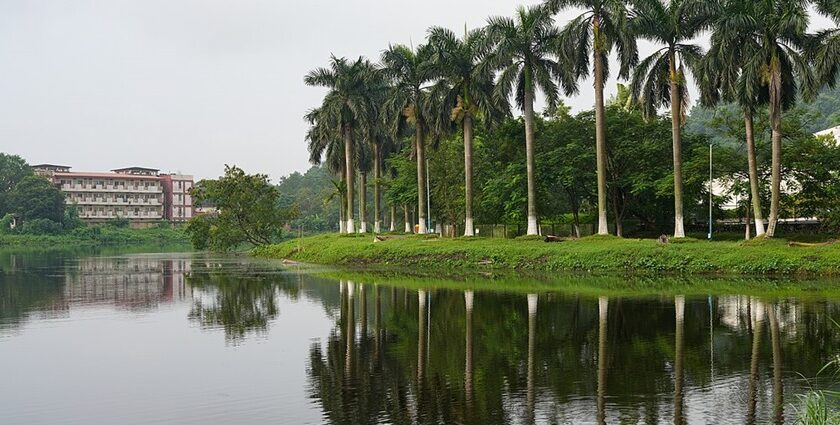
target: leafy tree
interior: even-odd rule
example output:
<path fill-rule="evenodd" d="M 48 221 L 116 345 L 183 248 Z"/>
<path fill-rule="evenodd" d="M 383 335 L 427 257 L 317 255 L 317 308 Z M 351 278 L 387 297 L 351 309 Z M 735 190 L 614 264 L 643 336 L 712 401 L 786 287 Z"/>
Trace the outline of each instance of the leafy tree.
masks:
<path fill-rule="evenodd" d="M 634 99 L 640 101 L 646 118 L 654 116 L 662 105 L 669 105 L 671 109 L 673 155 L 673 191 L 675 203 L 675 221 L 674 236 L 678 238 L 685 237 L 683 210 L 682 150 L 681 133 L 685 118 L 688 101 L 687 71 L 698 68 L 702 55 L 701 47 L 689 42 L 704 29 L 711 18 L 710 8 L 701 7 L 699 0 L 634 0 L 634 15 L 631 22 L 633 30 L 638 36 L 665 45 L 638 63 L 634 69 L 632 78 L 631 87 Z"/>
<path fill-rule="evenodd" d="M 567 95 L 576 92 L 577 88 L 572 72 L 563 66 L 563 61 L 556 60 L 553 53 L 556 49 L 559 33 L 548 10 L 541 6 L 519 7 L 514 18 L 500 17 L 489 17 L 487 27 L 488 37 L 494 46 L 494 50 L 487 60 L 487 66 L 500 71 L 496 84 L 497 98 L 501 101 L 508 99 L 513 93 L 518 107 L 522 110 L 525 124 L 526 164 L 526 174 L 528 185 L 528 220 L 527 235 L 538 235 L 537 213 L 536 182 L 534 160 L 535 131 L 534 126 L 534 98 L 538 88 L 544 94 L 550 110 L 557 106 L 559 90 L 557 79 Z"/>
<path fill-rule="evenodd" d="M 595 102 L 597 183 L 598 203 L 598 234 L 608 234 L 607 213 L 607 156 L 604 85 L 609 76 L 608 55 L 613 49 L 617 50 L 620 64 L 620 77 L 626 79 L 638 59 L 637 48 L 634 35 L 629 27 L 627 6 L 623 0 L 547 0 L 546 4 L 552 12 L 556 13 L 567 8 L 583 9 L 583 13 L 569 22 L 563 29 L 560 43 L 565 59 L 571 61 L 575 75 L 579 79 L 588 77 L 591 73 L 594 78 Z M 590 70 L 590 54 L 593 62 Z"/>
<path fill-rule="evenodd" d="M 228 250 L 247 242 L 256 245 L 268 244 L 280 237 L 284 226 L 298 215 L 297 205 L 283 209 L 279 204 L 279 192 L 276 186 L 270 184 L 267 176 L 262 174 L 248 175 L 241 168 L 225 165 L 225 175 L 216 180 L 203 180 L 193 188 L 192 194 L 197 204 L 212 199 L 218 209 L 217 215 L 201 215 L 190 220 L 187 230 L 195 247 L 200 249 L 207 248 L 222 250 Z"/>
<path fill-rule="evenodd" d="M 32 170 L 24 159 L 19 156 L 4 153 L 0 153 L 0 216 L 12 211 L 7 203 L 6 198 L 16 184 L 25 177 L 32 175 Z"/>
<path fill-rule="evenodd" d="M 64 214 L 64 206 L 65 196 L 48 180 L 42 176 L 29 175 L 20 180 L 9 193 L 7 199 L 9 210 L 16 214 L 24 222 L 33 219 L 48 219 L 58 223 L 62 222 Z"/>

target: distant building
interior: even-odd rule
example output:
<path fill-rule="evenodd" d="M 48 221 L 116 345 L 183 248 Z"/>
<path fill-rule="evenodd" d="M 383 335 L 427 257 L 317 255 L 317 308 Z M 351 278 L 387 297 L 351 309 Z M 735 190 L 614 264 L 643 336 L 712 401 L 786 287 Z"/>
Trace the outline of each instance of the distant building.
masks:
<path fill-rule="evenodd" d="M 840 143 L 840 126 L 836 126 L 836 127 L 831 128 L 818 132 L 813 135 L 817 136 L 833 136 L 834 139 L 836 143 Z"/>
<path fill-rule="evenodd" d="M 128 218 L 132 224 L 138 225 L 164 220 L 169 220 L 177 222 L 189 220 L 193 215 L 192 201 L 189 191 L 193 185 L 193 176 L 177 174 L 160 174 L 158 169 L 139 167 L 132 167 L 116 169 L 109 172 L 72 172 L 69 166 L 50 164 L 40 164 L 32 166 L 35 172 L 48 178 L 66 195 L 66 204 L 76 205 L 81 219 L 90 222 L 102 222 L 118 218 Z"/>

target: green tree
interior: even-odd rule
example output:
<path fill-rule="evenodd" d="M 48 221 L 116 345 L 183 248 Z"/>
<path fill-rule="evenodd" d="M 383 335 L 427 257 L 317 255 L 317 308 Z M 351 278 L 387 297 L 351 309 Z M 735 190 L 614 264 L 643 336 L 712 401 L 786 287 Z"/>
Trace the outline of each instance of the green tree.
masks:
<path fill-rule="evenodd" d="M 536 184 L 534 161 L 535 138 L 534 119 L 534 99 L 538 88 L 544 94 L 550 111 L 557 106 L 560 88 L 555 80 L 559 81 L 564 91 L 568 94 L 576 92 L 577 88 L 572 72 L 563 66 L 564 61 L 559 61 L 554 57 L 559 33 L 548 10 L 543 6 L 519 7 L 514 18 L 502 17 L 492 17 L 488 19 L 487 31 L 489 39 L 495 47 L 487 60 L 488 67 L 500 71 L 496 84 L 497 98 L 501 101 L 508 98 L 513 94 L 518 107 L 522 110 L 525 124 L 526 166 L 528 194 L 527 199 L 528 235 L 538 235 Z"/>
<path fill-rule="evenodd" d="M 572 63 L 577 79 L 585 78 L 592 74 L 594 78 L 595 102 L 595 119 L 598 208 L 598 234 L 608 234 L 607 209 L 607 153 L 604 90 L 604 85 L 609 76 L 608 55 L 613 49 L 617 50 L 620 64 L 620 77 L 625 79 L 629 76 L 631 67 L 638 61 L 638 54 L 635 38 L 628 24 L 628 12 L 624 0 L 547 0 L 546 4 L 554 14 L 566 8 L 583 9 L 583 13 L 570 21 L 563 29 L 560 43 L 565 58 Z M 592 66 L 590 69 L 590 54 L 592 58 Z"/>
<path fill-rule="evenodd" d="M 355 227 L 353 216 L 354 195 L 353 191 L 355 176 L 354 162 L 356 149 L 354 137 L 358 131 L 369 134 L 369 127 L 375 116 L 375 107 L 371 93 L 379 76 L 375 67 L 367 60 L 361 57 L 354 61 L 332 56 L 329 68 L 318 68 L 308 73 L 303 80 L 308 85 L 330 89 L 323 101 L 322 105 L 318 110 L 318 118 L 324 122 L 327 129 L 340 129 L 344 147 L 345 170 L 347 185 L 347 207 L 346 211 L 347 233 L 355 233 Z"/>
<path fill-rule="evenodd" d="M 643 60 L 634 68 L 631 85 L 634 100 L 639 101 L 646 117 L 653 117 L 662 105 L 669 105 L 671 110 L 673 165 L 673 185 L 675 220 L 674 237 L 679 238 L 685 237 L 683 207 L 682 149 L 681 133 L 687 111 L 688 97 L 687 72 L 697 68 L 702 58 L 701 47 L 690 43 L 707 25 L 711 18 L 710 14 L 711 8 L 701 7 L 699 0 L 634 0 L 634 15 L 631 21 L 632 31 L 642 38 L 664 45 Z"/>
<path fill-rule="evenodd" d="M 464 215 L 465 219 L 464 236 L 474 236 L 473 197 L 473 162 L 473 144 L 475 120 L 480 119 L 490 123 L 493 118 L 508 113 L 509 107 L 505 98 L 494 98 L 493 74 L 482 62 L 487 53 L 486 32 L 482 29 L 465 31 L 463 38 L 459 38 L 450 30 L 439 27 L 432 27 L 429 31 L 429 45 L 433 47 L 432 63 L 436 74 L 441 77 L 445 92 L 442 97 L 443 102 L 438 112 L 443 115 L 441 122 L 460 123 L 460 129 L 463 135 L 464 155 Z"/>
<path fill-rule="evenodd" d="M 297 216 L 298 210 L 296 204 L 286 209 L 280 206 L 278 189 L 268 181 L 268 177 L 262 174 L 248 175 L 241 168 L 225 165 L 225 175 L 216 180 L 202 180 L 194 188 L 192 194 L 196 204 L 211 200 L 219 210 L 216 215 L 201 215 L 190 220 L 187 230 L 195 247 L 201 249 L 208 248 L 220 250 L 229 250 L 247 242 L 256 245 L 268 244 L 280 237 L 283 227 Z"/>
<path fill-rule="evenodd" d="M 48 180 L 42 176 L 29 175 L 20 180 L 9 193 L 7 199 L 9 210 L 17 215 L 23 222 L 34 219 L 47 219 L 60 224 L 64 216 L 64 206 L 65 196 Z"/>
<path fill-rule="evenodd" d="M 388 135 L 393 138 L 398 138 L 405 127 L 412 126 L 414 131 L 413 153 L 416 160 L 417 178 L 418 232 L 422 234 L 427 232 L 426 167 L 425 142 L 432 129 L 430 120 L 433 114 L 432 94 L 425 85 L 434 78 L 434 70 L 430 61 L 431 49 L 426 45 L 421 45 L 414 49 L 398 44 L 389 46 L 381 55 L 381 64 L 391 86 L 384 104 L 385 110 L 383 114 Z"/>
<path fill-rule="evenodd" d="M 24 159 L 19 156 L 4 153 L 0 153 L 0 217 L 11 211 L 6 199 L 8 195 L 17 183 L 25 177 L 32 175 L 32 170 Z"/>

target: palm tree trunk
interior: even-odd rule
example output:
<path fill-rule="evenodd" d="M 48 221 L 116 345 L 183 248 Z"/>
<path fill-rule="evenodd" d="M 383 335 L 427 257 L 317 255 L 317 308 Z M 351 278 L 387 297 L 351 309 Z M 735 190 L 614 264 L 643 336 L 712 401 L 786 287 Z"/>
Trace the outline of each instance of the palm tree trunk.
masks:
<path fill-rule="evenodd" d="M 345 199 L 346 195 L 341 193 L 340 187 L 338 191 L 339 217 L 340 221 L 339 226 L 339 231 L 341 235 L 347 233 L 345 213 L 347 204 Z M 342 163 L 340 174 L 340 180 L 344 186 L 346 184 L 346 164 Z"/>
<path fill-rule="evenodd" d="M 761 201 L 759 187 L 754 135 L 754 127 L 752 110 L 745 108 L 744 113 L 746 136 L 747 152 L 751 197 L 751 201 L 755 223 L 755 232 L 757 236 L 764 234 L 765 232 L 761 207 Z"/>
<path fill-rule="evenodd" d="M 415 137 L 417 168 L 418 200 L 418 234 L 424 234 L 427 232 L 426 219 L 426 175 L 424 145 L 424 136 L 421 122 L 418 120 L 416 126 Z"/>
<path fill-rule="evenodd" d="M 407 205 L 403 205 L 404 215 L 404 232 L 407 233 L 412 233 L 411 220 L 409 214 L 408 207 Z"/>
<path fill-rule="evenodd" d="M 594 35 L 595 40 L 594 57 L 595 114 L 596 134 L 597 185 L 598 199 L 598 235 L 604 235 L 609 234 L 607 215 L 606 150 L 606 131 L 604 97 L 604 70 L 603 57 L 598 47 L 600 35 L 600 19 L 596 14 L 593 19 Z"/>
<path fill-rule="evenodd" d="M 532 86 L 526 67 L 526 87 L 524 97 L 524 115 L 526 138 L 526 161 L 527 183 L 527 191 L 528 195 L 527 208 L 528 216 L 527 235 L 538 235 L 536 204 L 535 179 L 534 170 L 534 138 L 533 107 L 534 95 Z"/>
<path fill-rule="evenodd" d="M 359 233 L 367 233 L 366 210 L 366 172 L 361 172 L 359 179 L 359 210 L 360 226 Z"/>
<path fill-rule="evenodd" d="M 676 56 L 672 47 L 669 54 L 671 106 L 673 157 L 674 189 L 675 215 L 675 223 L 674 238 L 685 238 L 683 212 L 683 195 L 682 172 L 681 145 L 681 120 L 682 116 L 681 109 L 682 105 L 677 80 Z"/>
<path fill-rule="evenodd" d="M 473 172 L 472 168 L 473 164 L 473 123 L 471 115 L 467 112 L 464 117 L 463 123 L 464 143 L 464 152 L 465 166 L 464 170 L 465 176 L 465 223 L 464 236 L 469 237 L 474 236 L 474 231 L 472 207 L 473 193 Z"/>
<path fill-rule="evenodd" d="M 353 215 L 354 201 L 353 191 L 355 176 L 353 165 L 354 151 L 352 129 L 349 125 L 344 127 L 345 162 L 346 189 L 347 195 L 346 199 L 347 203 L 346 212 L 346 233 L 355 233 L 355 227 Z"/>
<path fill-rule="evenodd" d="M 389 231 L 394 232 L 396 229 L 396 209 L 397 209 L 396 205 L 391 204 L 390 209 L 390 222 Z"/>
<path fill-rule="evenodd" d="M 770 212 L 766 234 L 767 237 L 774 237 L 777 221 L 779 216 L 780 198 L 781 168 L 781 140 L 782 136 L 781 129 L 781 70 L 780 72 L 778 61 L 774 59 L 771 65 L 770 92 L 770 109 L 771 131 L 772 153 L 771 178 L 771 199 Z"/>
<path fill-rule="evenodd" d="M 374 178 L 374 233 L 379 234 L 381 231 L 380 227 L 381 225 L 381 200 L 380 185 L 381 171 L 380 166 L 381 158 L 380 147 L 378 143 L 374 143 L 373 147 L 374 155 L 374 162 L 373 166 Z"/>

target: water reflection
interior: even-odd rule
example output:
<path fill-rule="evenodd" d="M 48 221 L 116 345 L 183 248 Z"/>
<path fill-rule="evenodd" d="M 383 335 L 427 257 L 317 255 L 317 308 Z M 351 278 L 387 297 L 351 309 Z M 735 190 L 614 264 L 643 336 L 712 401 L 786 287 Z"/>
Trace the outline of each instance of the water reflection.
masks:
<path fill-rule="evenodd" d="M 167 305 L 183 305 L 178 321 L 191 323 L 195 332 L 223 335 L 227 344 L 198 348 L 190 354 L 232 360 L 226 348 L 248 347 L 253 339 L 273 340 L 278 329 L 296 328 L 308 337 L 305 344 L 283 341 L 287 349 L 305 351 L 305 361 L 277 363 L 278 350 L 249 358 L 249 366 L 269 374 L 279 368 L 301 373 L 307 384 L 300 390 L 316 408 L 317 416 L 303 416 L 298 422 L 426 424 L 577 423 L 788 423 L 794 421 L 789 402 L 808 387 L 798 376 L 812 376 L 839 351 L 840 336 L 829 320 L 840 316 L 840 301 L 825 299 L 684 295 L 640 298 L 552 292 L 510 293 L 477 290 L 409 289 L 356 280 L 321 278 L 245 259 L 186 256 L 131 256 L 62 260 L 55 264 L 18 258 L 4 260 L 0 296 L 0 335 L 25 332 L 26 322 L 70 317 L 75 308 L 106 308 L 153 316 Z M 298 304 L 311 305 L 331 328 L 323 332 L 283 315 Z M 231 391 L 234 402 L 250 401 L 251 415 L 283 400 L 264 400 Z M 0 350 L 15 343 L 14 337 L 0 339 Z M 259 394 L 263 381 L 248 381 Z M 254 423 L 284 418 L 264 416 Z"/>

